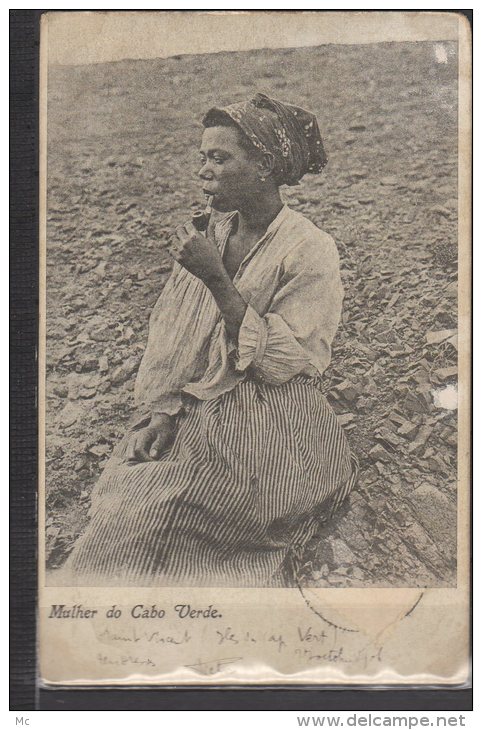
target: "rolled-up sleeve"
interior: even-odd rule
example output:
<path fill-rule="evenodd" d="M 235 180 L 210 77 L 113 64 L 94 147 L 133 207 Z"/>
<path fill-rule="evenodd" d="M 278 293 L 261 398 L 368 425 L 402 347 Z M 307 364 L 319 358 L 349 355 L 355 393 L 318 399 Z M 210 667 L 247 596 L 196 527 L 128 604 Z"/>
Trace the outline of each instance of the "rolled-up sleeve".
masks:
<path fill-rule="evenodd" d="M 173 416 L 180 412 L 183 406 L 182 398 L 180 393 L 167 393 L 154 398 L 147 402 L 148 407 L 152 413 L 161 414 L 165 414 Z"/>
<path fill-rule="evenodd" d="M 200 377 L 206 368 L 207 355 L 212 331 L 219 317 L 215 303 L 208 289 L 197 279 L 176 263 L 172 273 L 151 314 L 147 346 L 137 375 L 134 393 L 136 405 L 147 407 L 153 413 L 177 414 L 183 406 L 182 388 L 188 383 Z"/>
<path fill-rule="evenodd" d="M 339 269 L 338 255 L 334 243 L 330 237 L 326 235 L 323 246 L 317 241 L 304 241 L 292 251 L 285 261 L 279 287 L 273 298 L 269 311 L 262 315 L 250 303 L 241 326 L 238 341 L 236 370 L 244 371 L 249 368 L 259 379 L 272 384 L 282 384 L 301 372 L 315 371 L 321 374 L 327 366 L 331 358 L 331 346 L 340 318 L 343 295 Z"/>
<path fill-rule="evenodd" d="M 310 363 L 310 356 L 295 337 L 293 331 L 280 315 L 271 313 L 261 317 L 249 305 L 239 333 L 237 370 L 245 370 L 249 367 L 256 371 L 260 378 L 274 384 L 282 384 L 301 371 Z"/>

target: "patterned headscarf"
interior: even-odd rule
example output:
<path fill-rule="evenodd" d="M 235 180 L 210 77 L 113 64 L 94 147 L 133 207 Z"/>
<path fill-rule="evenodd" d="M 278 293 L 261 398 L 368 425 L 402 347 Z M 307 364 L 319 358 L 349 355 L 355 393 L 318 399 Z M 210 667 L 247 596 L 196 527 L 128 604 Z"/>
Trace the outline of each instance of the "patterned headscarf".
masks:
<path fill-rule="evenodd" d="M 252 100 L 233 104 L 225 107 L 213 107 L 208 111 L 203 120 L 204 126 L 211 126 L 219 115 L 228 116 L 242 131 L 256 148 L 265 153 L 271 153 L 275 160 L 275 173 L 280 184 L 296 185 L 306 173 L 319 173 L 327 163 L 327 159 L 316 118 L 312 113 L 295 106 L 274 100 L 264 94 L 258 93 Z"/>

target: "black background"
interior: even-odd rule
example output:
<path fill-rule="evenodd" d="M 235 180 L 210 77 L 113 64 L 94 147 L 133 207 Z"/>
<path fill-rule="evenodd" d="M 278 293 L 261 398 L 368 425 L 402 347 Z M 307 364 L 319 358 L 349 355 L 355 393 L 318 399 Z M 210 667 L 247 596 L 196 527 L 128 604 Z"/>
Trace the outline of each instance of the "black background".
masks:
<path fill-rule="evenodd" d="M 303 712 L 342 711 L 464 711 L 472 710 L 472 689 L 298 689 L 87 689 L 44 689 L 37 686 L 36 653 L 37 562 L 37 479 L 38 437 L 36 400 L 37 380 L 38 310 L 38 89 L 40 17 L 44 10 L 10 10 L 10 427 L 10 613 L 10 709 L 22 711 L 35 710 L 265 710 L 287 710 Z M 472 10 L 447 11 L 463 13 L 472 25 Z"/>

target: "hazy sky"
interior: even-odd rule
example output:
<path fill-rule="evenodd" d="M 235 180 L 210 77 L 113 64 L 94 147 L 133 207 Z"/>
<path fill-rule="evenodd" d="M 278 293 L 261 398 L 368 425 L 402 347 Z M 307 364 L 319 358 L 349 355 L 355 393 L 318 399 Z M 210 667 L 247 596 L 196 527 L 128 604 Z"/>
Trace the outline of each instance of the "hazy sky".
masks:
<path fill-rule="evenodd" d="M 457 40 L 461 15 L 440 13 L 358 12 L 343 13 L 333 12 L 251 12 L 244 11 L 182 12 L 102 12 L 84 11 L 80 12 L 52 12 L 43 17 L 42 30 L 42 43 L 50 64 L 77 64 L 96 63 L 126 59 L 166 57 L 171 55 L 268 48 L 313 46 L 328 43 L 366 43 L 386 41 L 421 40 Z"/>

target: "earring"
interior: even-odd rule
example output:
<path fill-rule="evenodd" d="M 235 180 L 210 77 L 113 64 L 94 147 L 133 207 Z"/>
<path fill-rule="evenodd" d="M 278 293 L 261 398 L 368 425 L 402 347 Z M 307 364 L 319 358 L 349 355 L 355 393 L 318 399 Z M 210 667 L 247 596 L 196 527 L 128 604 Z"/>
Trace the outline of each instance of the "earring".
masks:
<path fill-rule="evenodd" d="M 263 175 L 261 178 L 260 176 L 260 181 L 263 182 L 267 181 L 266 180 L 266 179 Z"/>

